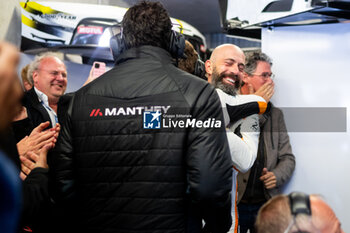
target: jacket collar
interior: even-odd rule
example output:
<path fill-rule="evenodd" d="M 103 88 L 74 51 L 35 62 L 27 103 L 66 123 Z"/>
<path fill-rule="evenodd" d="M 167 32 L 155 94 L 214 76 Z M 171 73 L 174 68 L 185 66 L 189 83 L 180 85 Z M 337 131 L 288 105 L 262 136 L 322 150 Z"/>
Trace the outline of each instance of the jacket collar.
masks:
<path fill-rule="evenodd" d="M 116 63 L 117 64 L 123 63 L 124 62 L 130 59 L 145 58 L 151 58 L 156 59 L 162 62 L 166 62 L 168 63 L 173 62 L 173 60 L 169 52 L 162 48 L 154 46 L 147 45 L 143 45 L 143 46 L 132 48 L 125 51 L 117 58 Z"/>
<path fill-rule="evenodd" d="M 50 128 L 52 127 L 50 118 L 49 114 L 45 108 L 40 102 L 37 94 L 34 88 L 34 87 L 28 91 L 24 94 L 24 104 L 28 109 L 28 105 L 29 106 L 33 108 L 40 112 L 40 113 L 43 117 L 45 120 L 43 121 L 49 121 L 50 123 L 49 129 Z"/>
<path fill-rule="evenodd" d="M 25 97 L 26 95 L 30 101 L 34 104 L 36 105 L 41 103 L 40 102 L 36 92 L 35 93 L 34 85 L 30 90 L 25 93 Z"/>

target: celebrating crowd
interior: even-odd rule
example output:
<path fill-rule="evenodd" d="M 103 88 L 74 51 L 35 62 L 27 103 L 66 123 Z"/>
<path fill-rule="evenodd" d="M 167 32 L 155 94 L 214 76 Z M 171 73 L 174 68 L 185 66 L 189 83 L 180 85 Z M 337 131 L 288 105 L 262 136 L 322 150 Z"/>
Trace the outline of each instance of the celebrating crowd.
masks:
<path fill-rule="evenodd" d="M 24 93 L 21 88 L 17 73 L 19 54 L 16 48 L 5 42 L 0 43 L 0 138 L 0 184 L 1 188 L 0 209 L 0 232 L 101 232 L 148 233 L 207 232 L 215 233 L 236 232 L 325 232 L 329 233 L 342 232 L 339 221 L 332 210 L 319 196 L 300 193 L 282 195 L 279 190 L 291 177 L 295 167 L 295 160 L 289 140 L 282 111 L 269 102 L 274 93 L 272 61 L 266 54 L 260 52 L 244 53 L 237 45 L 223 44 L 213 50 L 209 60 L 202 62 L 190 43 L 173 31 L 171 21 L 167 12 L 160 3 L 143 1 L 128 9 L 123 19 L 121 33 L 114 37 L 119 51 L 114 51 L 115 67 L 98 78 L 85 85 L 74 93 L 65 94 L 69 74 L 63 61 L 54 53 L 38 54 L 22 73 Z M 201 121 L 214 120 L 220 123 L 214 127 L 195 124 L 189 127 L 147 129 L 144 123 L 147 114 L 152 114 L 150 124 L 165 114 L 169 116 L 189 116 L 190 120 Z M 142 112 L 131 110 L 142 107 Z"/>

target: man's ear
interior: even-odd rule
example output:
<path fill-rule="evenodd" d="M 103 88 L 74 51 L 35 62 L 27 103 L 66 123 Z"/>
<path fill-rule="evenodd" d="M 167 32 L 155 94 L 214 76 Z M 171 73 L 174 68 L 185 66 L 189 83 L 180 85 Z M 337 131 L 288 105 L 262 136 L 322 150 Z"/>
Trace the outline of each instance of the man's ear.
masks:
<path fill-rule="evenodd" d="M 33 86 L 36 82 L 37 84 L 38 78 L 38 71 L 34 70 L 36 71 L 33 71 L 32 75 L 33 81 Z"/>
<path fill-rule="evenodd" d="M 209 84 L 210 82 L 211 84 L 211 80 L 213 69 L 212 64 L 210 60 L 207 60 L 205 63 L 205 68 Z"/>
<path fill-rule="evenodd" d="M 245 72 L 243 72 L 242 81 L 242 83 L 244 83 L 242 86 L 245 84 L 248 84 L 249 82 L 249 77 L 248 79 L 249 75 Z"/>

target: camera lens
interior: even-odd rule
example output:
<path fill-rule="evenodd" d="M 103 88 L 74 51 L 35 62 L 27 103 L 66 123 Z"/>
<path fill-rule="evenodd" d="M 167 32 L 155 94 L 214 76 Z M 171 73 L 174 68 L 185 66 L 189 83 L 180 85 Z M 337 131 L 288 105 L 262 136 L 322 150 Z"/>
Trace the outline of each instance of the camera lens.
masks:
<path fill-rule="evenodd" d="M 99 63 L 95 63 L 95 68 L 99 68 L 100 66 L 100 64 Z"/>

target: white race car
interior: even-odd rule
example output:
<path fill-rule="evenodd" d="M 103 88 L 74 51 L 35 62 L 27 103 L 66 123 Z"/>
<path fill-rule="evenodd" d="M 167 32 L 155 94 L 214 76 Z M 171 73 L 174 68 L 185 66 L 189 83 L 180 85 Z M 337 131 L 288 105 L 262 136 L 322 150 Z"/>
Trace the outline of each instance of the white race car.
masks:
<path fill-rule="evenodd" d="M 119 25 L 127 9 L 122 7 L 102 5 L 76 3 L 58 2 L 21 2 L 22 18 L 22 37 L 21 50 L 26 53 L 37 53 L 50 46 L 50 50 L 58 50 L 81 55 L 83 59 L 83 63 L 89 63 L 92 57 L 107 62 L 114 61 L 109 49 L 109 42 L 110 38 L 120 27 Z M 190 41 L 201 56 L 205 54 L 207 48 L 205 38 L 197 29 L 182 20 L 171 18 L 173 25 L 173 30 L 183 34 L 186 39 Z"/>

